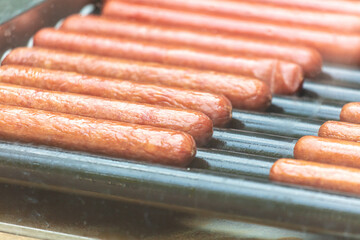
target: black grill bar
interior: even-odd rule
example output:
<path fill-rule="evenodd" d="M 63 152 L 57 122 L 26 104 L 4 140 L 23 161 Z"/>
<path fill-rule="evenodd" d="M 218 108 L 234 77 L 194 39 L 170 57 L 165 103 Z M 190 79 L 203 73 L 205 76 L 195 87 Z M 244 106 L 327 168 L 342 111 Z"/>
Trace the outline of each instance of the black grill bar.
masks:
<path fill-rule="evenodd" d="M 264 156 L 275 157 L 286 157 L 290 158 L 293 157 L 293 149 L 297 139 L 288 137 L 259 133 L 252 132 L 241 130 L 233 130 L 215 129 L 212 140 L 207 144 L 207 147 L 252 154 Z"/>
<path fill-rule="evenodd" d="M 197 152 L 196 157 L 192 163 L 189 167 L 196 169 L 204 169 L 213 171 L 217 173 L 224 173 L 233 174 L 237 176 L 247 176 L 264 179 L 268 179 L 270 169 L 277 158 L 253 155 L 244 153 L 232 152 L 228 151 L 224 151 L 216 149 L 207 149 L 199 148 Z"/>
<path fill-rule="evenodd" d="M 159 206 L 197 213 L 208 213 L 228 218 L 240 218 L 255 221 L 266 224 L 339 235 L 347 237 L 353 237 L 360 236 L 360 199 L 348 196 L 344 196 L 293 187 L 289 187 L 260 181 L 252 181 L 240 178 L 229 178 L 208 173 L 160 166 L 156 165 L 135 163 L 108 158 L 101 158 L 85 154 L 75 154 L 63 151 L 52 151 L 48 149 L 31 147 L 20 145 L 0 143 L 0 165 L 1 181 L 6 182 L 20 184 L 53 190 L 135 202 Z"/>
<path fill-rule="evenodd" d="M 334 100 L 340 101 L 351 102 L 356 102 L 360 101 L 360 84 L 344 83 L 334 80 L 321 79 L 315 80 L 311 80 L 307 79 L 303 85 L 303 90 L 300 95 L 314 98 L 318 98 Z"/>
<path fill-rule="evenodd" d="M 272 104 L 267 110 L 267 112 L 279 113 L 304 117 L 311 118 L 329 120 L 339 120 L 340 113 L 342 106 L 347 102 L 334 101 L 323 99 L 317 99 L 302 97 L 278 96 L 274 96 L 272 100 Z"/>
<path fill-rule="evenodd" d="M 360 84 L 360 73 L 358 69 L 354 69 L 341 67 L 337 67 L 324 65 L 322 69 L 322 75 L 318 76 L 324 79 L 335 79 L 342 82 L 346 82 L 351 83 Z"/>
<path fill-rule="evenodd" d="M 237 110 L 233 110 L 232 119 L 228 127 L 231 128 L 265 133 L 299 138 L 305 135 L 316 135 L 320 127 L 324 122 L 323 120 L 309 119 L 290 116 L 281 114 L 267 113 L 257 113 Z"/>

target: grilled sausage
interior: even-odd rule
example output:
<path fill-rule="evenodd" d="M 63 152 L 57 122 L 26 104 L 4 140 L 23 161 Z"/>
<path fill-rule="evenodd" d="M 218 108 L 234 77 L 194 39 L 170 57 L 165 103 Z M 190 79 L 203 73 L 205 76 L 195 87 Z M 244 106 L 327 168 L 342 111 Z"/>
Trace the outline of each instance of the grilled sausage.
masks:
<path fill-rule="evenodd" d="M 114 100 L 101 98 L 90 96 L 59 92 L 6 84 L 0 82 L 0 104 L 16 106 L 71 114 L 130 123 L 171 129 L 185 132 L 192 135 L 198 145 L 205 145 L 212 136 L 212 122 L 205 114 L 194 111 L 160 107 L 151 105 L 140 104 Z"/>
<path fill-rule="evenodd" d="M 360 142 L 360 125 L 358 124 L 342 122 L 332 121 L 327 121 L 321 126 L 319 130 L 318 135 L 322 137 L 332 138 L 345 140 L 349 141 L 353 141 Z"/>
<path fill-rule="evenodd" d="M 340 115 L 340 120 L 345 122 L 356 123 L 360 124 L 360 102 L 353 102 L 351 103 L 345 104 L 342 109 Z"/>
<path fill-rule="evenodd" d="M 111 1 L 106 3 L 103 9 L 103 15 L 110 17 L 150 22 L 160 24 L 181 26 L 195 29 L 198 31 L 204 30 L 232 34 L 250 36 L 299 44 L 317 49 L 322 55 L 324 60 L 330 62 L 343 64 L 360 65 L 360 35 L 354 34 L 341 33 L 323 29 L 309 27 L 291 26 L 284 24 L 274 23 L 257 20 L 253 20 L 234 19 L 203 14 L 172 10 L 120 2 Z"/>
<path fill-rule="evenodd" d="M 158 7 L 163 7 L 178 10 L 182 10 L 200 13 L 207 13 L 221 16 L 247 18 L 248 19 L 259 19 L 267 21 L 271 21 L 289 24 L 291 25 L 310 26 L 325 28 L 337 31 L 360 32 L 360 19 L 358 16 L 345 14 L 314 11 L 302 9 L 302 10 L 271 5 L 257 4 L 253 2 L 241 1 L 208 0 L 206 1 L 180 0 L 116 0 L 120 2 L 128 2 Z"/>
<path fill-rule="evenodd" d="M 59 30 L 47 28 L 39 31 L 34 37 L 34 45 L 42 47 L 94 54 L 111 57 L 139 60 L 199 69 L 204 70 L 208 70 L 241 75 L 258 78 L 270 85 L 271 90 L 275 93 L 291 94 L 297 91 L 301 86 L 303 81 L 302 70 L 300 66 L 289 62 L 281 61 L 275 59 L 240 57 L 190 49 L 167 45 L 162 45 L 134 40 L 110 37 L 103 37 L 98 35 L 81 33 L 76 33 L 69 31 Z"/>
<path fill-rule="evenodd" d="M 151 85 L 135 83 L 126 81 L 90 76 L 75 73 L 20 66 L 2 66 L 0 69 L 0 82 L 32 87 L 56 91 L 69 92 L 83 94 L 128 101 L 158 105 L 162 106 L 179 108 L 196 110 L 204 113 L 211 118 L 215 126 L 221 126 L 227 123 L 231 118 L 231 104 L 225 97 L 209 93 Z"/>
<path fill-rule="evenodd" d="M 46 68 L 77 72 L 85 74 L 124 79 L 135 81 L 199 90 L 223 94 L 230 99 L 235 108 L 251 110 L 263 110 L 271 103 L 271 96 L 269 88 L 266 84 L 258 80 L 254 79 L 211 72 L 198 71 L 155 64 L 116 59 L 102 57 L 98 56 L 35 48 L 19 48 L 12 51 L 4 60 L 2 64 L 9 64 L 28 65 L 36 67 Z M 205 113 L 209 116 L 223 109 L 219 108 L 217 109 L 210 109 Z M 231 107 L 227 109 L 229 111 L 227 117 L 230 117 Z M 216 121 L 213 117 L 214 125 Z"/>
<path fill-rule="evenodd" d="M 303 9 L 310 9 L 318 11 L 324 11 L 342 13 L 360 15 L 360 2 L 357 1 L 337 0 L 326 1 L 322 0 L 290 0 L 292 1 L 284 0 L 251 0 L 254 2 L 264 3 L 287 7 Z M 239 0 L 237 1 L 243 1 Z"/>
<path fill-rule="evenodd" d="M 304 186 L 308 186 L 316 188 L 329 190 L 355 194 L 360 194 L 360 170 L 352 168 L 336 166 L 327 164 L 317 163 L 299 160 L 287 159 L 280 159 L 274 163 L 274 164 L 270 171 L 270 180 L 280 182 Z"/>
<path fill-rule="evenodd" d="M 314 76 L 321 71 L 322 63 L 321 55 L 314 49 L 296 45 L 243 37 L 231 36 L 226 36 L 218 34 L 213 34 L 176 28 L 140 23 L 124 20 L 119 20 L 91 15 L 86 16 L 75 15 L 66 18 L 61 27 L 61 29 L 77 32 L 98 34 L 104 36 L 125 37 L 135 39 L 173 44 L 179 46 L 186 46 L 212 50 L 226 53 L 259 57 L 264 57 L 273 58 L 293 62 L 300 65 L 307 76 Z"/>
<path fill-rule="evenodd" d="M 336 165 L 341 165 L 351 167 L 360 168 L 360 143 L 334 139 L 320 137 L 310 136 L 306 136 L 299 139 L 295 146 L 294 151 L 294 157 L 297 159 L 307 160 L 308 161 L 326 163 Z"/>
<path fill-rule="evenodd" d="M 0 139 L 48 145 L 70 149 L 98 153 L 118 157 L 122 157 L 162 164 L 177 166 L 187 166 L 195 155 L 196 149 L 195 142 L 191 136 L 183 132 L 153 127 L 85 117 L 27 108 L 22 108 L 5 105 L 0 105 Z"/>

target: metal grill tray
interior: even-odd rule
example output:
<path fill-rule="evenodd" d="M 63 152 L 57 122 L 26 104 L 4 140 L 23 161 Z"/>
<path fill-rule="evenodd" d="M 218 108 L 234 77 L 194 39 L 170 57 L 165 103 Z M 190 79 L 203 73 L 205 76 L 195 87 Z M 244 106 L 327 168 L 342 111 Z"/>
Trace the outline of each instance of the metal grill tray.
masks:
<path fill-rule="evenodd" d="M 77 152 L 66 151 L 54 148 L 7 142 L 0 142 L 0 182 L 92 196 L 100 198 L 127 201 L 203 214 L 210 214 L 231 219 L 244 219 L 261 223 L 345 237 L 360 238 L 360 198 L 353 196 L 268 182 L 268 174 L 273 162 L 280 157 L 292 157 L 293 148 L 298 138 L 304 135 L 316 135 L 321 124 L 326 120 L 338 120 L 341 108 L 347 101 L 360 101 L 360 71 L 338 67 L 324 66 L 322 75 L 315 79 L 306 79 L 303 91 L 297 96 L 274 96 L 272 106 L 264 113 L 234 110 L 232 121 L 227 129 L 215 129 L 213 138 L 207 146 L 199 149 L 195 161 L 186 169 L 167 167 Z M 7 40 L 1 44 L 0 53 L 4 53 L 9 48 L 26 44 L 31 36 L 41 27 L 53 25 L 61 18 L 79 10 L 83 6 L 91 1 L 67 1 L 67 5 L 54 0 L 41 2 L 28 11 L 0 25 L 0 35 L 11 27 L 11 41 Z M 34 23 L 32 28 L 21 27 L 15 28 L 25 17 L 28 22 Z M 49 9 L 54 9 L 54 5 L 59 4 L 52 13 Z"/>

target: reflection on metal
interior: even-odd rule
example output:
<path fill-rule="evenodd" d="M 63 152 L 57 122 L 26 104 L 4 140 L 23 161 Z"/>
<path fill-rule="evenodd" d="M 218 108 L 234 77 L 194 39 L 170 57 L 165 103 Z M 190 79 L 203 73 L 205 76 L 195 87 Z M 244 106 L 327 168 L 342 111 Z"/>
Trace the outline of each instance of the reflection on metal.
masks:
<path fill-rule="evenodd" d="M 38 228 L 34 228 L 11 224 L 0 222 L 0 232 L 11 233 L 9 234 L 24 236 L 38 239 L 55 240 L 96 240 L 96 238 L 90 238 L 73 235 L 58 232 L 52 231 L 43 230 Z"/>
<path fill-rule="evenodd" d="M 0 1 L 0 17 L 4 11 L 10 11 L 14 14 L 8 14 L 1 18 L 0 27 L 0 55 L 2 55 L 7 49 L 19 46 L 25 46 L 32 35 L 42 27 L 52 26 L 62 18 L 66 16 L 79 11 L 86 4 L 94 2 L 94 0 L 49 0 L 45 1 L 33 0 L 31 1 L 27 0 L 20 1 L 18 0 L 13 0 L 9 1 Z M 24 5 L 24 1 L 29 3 Z"/>

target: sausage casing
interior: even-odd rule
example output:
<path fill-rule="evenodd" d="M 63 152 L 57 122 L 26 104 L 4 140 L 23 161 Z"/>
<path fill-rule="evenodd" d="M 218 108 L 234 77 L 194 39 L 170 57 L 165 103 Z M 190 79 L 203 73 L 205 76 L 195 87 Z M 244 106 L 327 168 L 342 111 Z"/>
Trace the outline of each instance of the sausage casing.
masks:
<path fill-rule="evenodd" d="M 168 107 L 190 109 L 202 112 L 209 116 L 215 126 L 221 126 L 226 124 L 231 118 L 231 104 L 224 96 L 203 92 L 144 84 L 99 77 L 84 75 L 72 72 L 67 72 L 29 67 L 25 66 L 2 66 L 0 69 L 0 82 L 45 89 L 56 91 L 69 92 L 127 101 L 158 105 Z"/>
<path fill-rule="evenodd" d="M 350 102 L 352 103 L 345 104 L 342 109 L 340 115 L 340 120 L 344 122 L 356 123 L 360 124 L 360 102 Z"/>
<path fill-rule="evenodd" d="M 233 19 L 229 18 L 197 13 L 180 11 L 128 3 L 112 1 L 110 1 L 104 5 L 103 12 L 104 16 L 148 22 L 167 25 L 173 25 L 191 28 L 199 31 L 204 30 L 222 33 L 242 35 L 287 42 L 303 45 L 317 49 L 323 57 L 324 61 L 343 64 L 360 65 L 360 34 L 355 34 L 345 33 L 318 28 L 310 27 L 293 26 L 265 21 L 240 19 Z"/>
<path fill-rule="evenodd" d="M 140 104 L 121 101 L 90 96 L 60 92 L 51 91 L 8 84 L 0 83 L 0 104 L 16 106 L 70 114 L 117 121 L 171 129 L 185 132 L 192 135 L 198 145 L 205 145 L 212 135 L 212 121 L 203 113 L 194 111 Z"/>
<path fill-rule="evenodd" d="M 274 164 L 270 171 L 270 180 L 280 182 L 312 187 L 341 192 L 355 194 L 360 194 L 360 170 L 352 168 L 337 166 L 326 164 L 290 159 L 280 159 L 274 163 Z"/>
<path fill-rule="evenodd" d="M 349 123 L 345 122 L 331 121 L 326 121 L 320 128 L 318 134 L 318 136 L 329 138 L 341 139 L 342 140 L 353 141 L 360 142 L 360 124 Z"/>
<path fill-rule="evenodd" d="M 254 77 L 266 82 L 274 93 L 291 94 L 295 92 L 302 86 L 303 78 L 303 71 L 299 65 L 292 63 L 275 59 L 264 58 L 242 57 L 202 50 L 185 48 L 164 44 L 160 44 L 130 39 L 110 37 L 104 37 L 99 35 L 82 33 L 76 33 L 69 31 L 48 28 L 41 30 L 34 35 L 34 45 L 42 47 L 94 54 L 111 57 L 120 58 L 159 63 L 204 70 L 208 70 Z"/>
<path fill-rule="evenodd" d="M 321 0 L 290 0 L 292 1 L 284 0 L 251 0 L 253 1 L 261 3 L 273 4 L 275 5 L 303 9 L 310 9 L 318 11 L 324 11 L 342 13 L 360 15 L 360 2 L 356 1 L 357 0 L 352 1 L 336 0 L 327 1 Z"/>
<path fill-rule="evenodd" d="M 17 48 L 8 55 L 3 62 L 3 64 L 8 64 L 27 65 L 37 67 L 77 72 L 79 73 L 113 78 L 126 79 L 134 81 L 185 88 L 190 89 L 198 89 L 202 91 L 213 92 L 227 96 L 236 108 L 250 110 L 262 110 L 269 106 L 271 99 L 270 89 L 267 85 L 259 80 L 211 72 L 196 71 L 173 67 L 164 66 L 156 64 L 150 64 L 124 60 L 101 57 L 84 54 L 72 53 L 61 51 L 36 48 Z M 222 108 L 212 109 L 215 113 Z M 212 114 L 208 110 L 206 114 Z M 166 100 L 162 99 L 160 103 Z M 228 118 L 230 116 L 228 111 Z"/>
<path fill-rule="evenodd" d="M 312 26 L 329 29 L 336 31 L 352 32 L 356 33 L 360 33 L 360 17 L 353 15 L 328 12 L 311 11 L 311 10 L 288 8 L 272 5 L 258 4 L 253 2 L 241 1 L 211 0 L 203 1 L 181 0 L 174 0 L 170 1 L 166 0 L 116 0 L 120 2 L 127 2 L 152 6 L 169 8 L 171 9 L 189 11 L 199 13 L 205 13 L 229 17 L 252 19 L 259 19 L 272 22 L 276 22 L 288 24 L 292 26 Z"/>
<path fill-rule="evenodd" d="M 294 158 L 299 159 L 315 162 L 326 163 L 336 165 L 340 165 L 349 167 L 360 168 L 360 143 L 328 138 L 311 136 L 305 136 L 300 138 L 296 144 L 294 150 Z"/>
<path fill-rule="evenodd" d="M 307 76 L 314 76 L 321 71 L 322 63 L 321 55 L 314 49 L 302 46 L 252 38 L 221 35 L 189 30 L 185 29 L 146 24 L 138 22 L 108 18 L 92 15 L 85 16 L 79 15 L 74 15 L 65 19 L 61 27 L 61 29 L 77 32 L 90 33 L 98 34 L 104 36 L 125 37 L 135 39 L 140 39 L 148 41 L 168 43 L 180 46 L 186 46 L 207 49 L 242 56 L 246 55 L 250 56 L 272 58 L 293 62 L 300 65 Z"/>
<path fill-rule="evenodd" d="M 186 166 L 194 158 L 196 151 L 196 147 L 194 139 L 189 135 L 183 132 L 147 126 L 131 124 L 99 119 L 89 118 L 67 114 L 43 111 L 41 110 L 4 105 L 0 105 L 0 139 L 48 145 L 70 149 L 98 153 L 118 157 L 122 157 L 151 162 L 176 166 Z"/>

